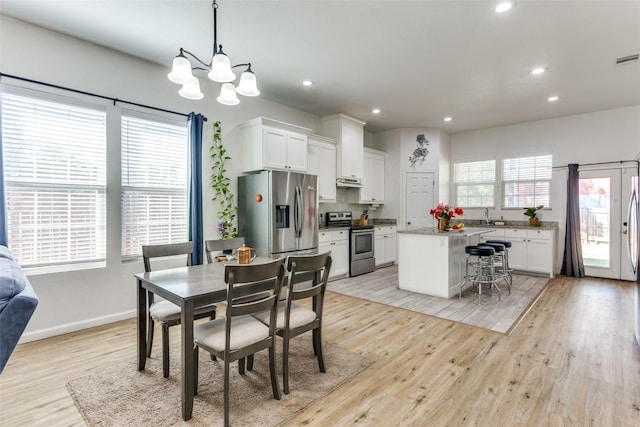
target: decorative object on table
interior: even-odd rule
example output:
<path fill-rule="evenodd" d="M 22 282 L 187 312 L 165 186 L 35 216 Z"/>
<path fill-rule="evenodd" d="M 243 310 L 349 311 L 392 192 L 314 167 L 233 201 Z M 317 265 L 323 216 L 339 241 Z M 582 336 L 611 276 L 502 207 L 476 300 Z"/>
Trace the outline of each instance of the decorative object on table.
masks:
<path fill-rule="evenodd" d="M 441 202 L 435 208 L 430 210 L 430 215 L 433 215 L 438 221 L 438 230 L 443 231 L 449 229 L 450 225 L 450 219 L 454 218 L 457 215 L 461 217 L 464 213 L 463 209 L 459 207 L 452 207 L 449 205 Z"/>
<path fill-rule="evenodd" d="M 235 237 L 237 238 L 215 239 L 205 240 L 205 251 L 207 262 L 212 263 L 214 258 L 212 254 L 222 252 L 222 256 L 215 256 L 215 262 L 226 262 L 237 258 L 238 257 L 232 253 L 244 245 L 245 241 L 244 237 Z"/>
<path fill-rule="evenodd" d="M 424 134 L 418 134 L 417 137 L 417 147 L 409 158 L 410 166 L 414 168 L 417 162 L 421 164 L 423 163 L 426 157 L 429 152 L 427 146 L 430 142 L 425 138 Z"/>
<path fill-rule="evenodd" d="M 249 264 L 254 261 L 257 257 L 257 252 L 255 248 L 248 247 L 244 244 L 237 250 L 238 256 L 238 264 Z"/>
<path fill-rule="evenodd" d="M 178 93 L 184 98 L 198 100 L 204 97 L 200 89 L 199 80 L 193 75 L 192 70 L 198 70 L 209 71 L 208 76 L 211 80 L 222 83 L 220 94 L 216 101 L 225 105 L 236 105 L 240 102 L 236 93 L 246 96 L 258 96 L 260 93 L 257 87 L 255 74 L 251 71 L 251 63 L 245 63 L 232 66 L 229 59 L 222 49 L 222 45 L 217 45 L 217 11 L 218 5 L 216 0 L 212 1 L 213 14 L 213 55 L 210 62 L 206 63 L 188 50 L 181 48 L 179 54 L 174 58 L 171 71 L 168 75 L 169 80 L 182 86 Z M 237 89 L 232 82 L 236 79 L 236 75 L 232 72 L 232 68 L 247 67 L 241 76 Z M 185 54 L 189 56 L 198 63 L 194 68 Z"/>
<path fill-rule="evenodd" d="M 214 195 L 211 201 L 217 201 L 219 205 L 218 215 L 220 220 L 218 224 L 218 233 L 222 239 L 233 238 L 238 237 L 237 229 L 234 224 L 236 216 L 237 210 L 234 200 L 234 194 L 230 189 L 230 179 L 226 174 L 225 162 L 231 159 L 228 155 L 221 139 L 221 126 L 220 121 L 216 121 L 213 125 L 213 142 L 210 148 L 210 154 L 213 164 L 211 168 L 212 172 L 211 177 L 211 184 L 214 191 Z"/>
<path fill-rule="evenodd" d="M 537 211 L 543 208 L 543 205 L 539 205 L 535 207 L 532 207 L 524 208 L 525 210 L 524 215 L 528 216 L 530 218 L 529 220 L 530 226 L 534 227 L 538 227 L 539 223 L 539 219 L 536 212 Z"/>

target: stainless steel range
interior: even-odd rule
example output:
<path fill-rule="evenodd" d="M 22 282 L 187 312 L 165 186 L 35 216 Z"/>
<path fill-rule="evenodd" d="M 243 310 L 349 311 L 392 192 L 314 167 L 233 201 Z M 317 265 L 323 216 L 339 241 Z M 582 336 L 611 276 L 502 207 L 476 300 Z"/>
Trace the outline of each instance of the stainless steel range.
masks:
<path fill-rule="evenodd" d="M 349 272 L 350 276 L 355 276 L 366 273 L 371 272 L 375 270 L 375 233 L 373 225 L 354 225 L 352 219 L 352 212 L 329 212 L 325 214 L 327 227 L 350 227 L 350 268 Z"/>

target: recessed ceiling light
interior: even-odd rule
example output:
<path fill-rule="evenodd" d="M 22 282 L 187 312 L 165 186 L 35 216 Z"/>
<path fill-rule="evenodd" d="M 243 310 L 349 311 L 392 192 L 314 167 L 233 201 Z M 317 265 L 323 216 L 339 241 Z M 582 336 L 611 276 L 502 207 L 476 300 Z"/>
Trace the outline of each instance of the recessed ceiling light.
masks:
<path fill-rule="evenodd" d="M 382 111 L 380 109 L 376 108 L 372 110 L 372 114 L 378 114 Z"/>
<path fill-rule="evenodd" d="M 515 6 L 515 2 L 513 1 L 506 1 L 500 3 L 496 6 L 495 11 L 498 13 L 503 13 L 511 9 Z"/>
<path fill-rule="evenodd" d="M 303 86 L 310 86 L 314 85 L 314 82 L 310 80 L 305 80 L 302 82 Z"/>
<path fill-rule="evenodd" d="M 531 74 L 535 75 L 539 75 L 544 73 L 547 71 L 546 68 L 542 67 L 536 67 L 538 68 L 534 68 L 531 72 Z"/>
<path fill-rule="evenodd" d="M 452 121 L 452 117 L 448 117 L 450 116 L 444 118 L 445 123 L 446 122 L 448 122 Z"/>
<path fill-rule="evenodd" d="M 553 102 L 558 101 L 559 97 L 557 96 L 550 96 L 548 99 L 549 102 Z"/>

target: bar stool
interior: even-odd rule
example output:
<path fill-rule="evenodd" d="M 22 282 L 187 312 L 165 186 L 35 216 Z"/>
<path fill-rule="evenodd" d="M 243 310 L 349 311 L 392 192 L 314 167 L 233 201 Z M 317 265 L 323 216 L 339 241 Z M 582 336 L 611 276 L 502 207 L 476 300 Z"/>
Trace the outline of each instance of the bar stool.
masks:
<path fill-rule="evenodd" d="M 491 295 L 494 288 L 498 291 L 500 301 L 502 292 L 496 283 L 494 261 L 495 251 L 493 247 L 487 246 L 465 246 L 465 253 L 467 254 L 465 275 L 463 280 L 460 285 L 459 297 L 460 299 L 465 282 L 470 281 L 473 286 L 477 286 L 478 292 L 478 304 L 481 305 L 482 285 L 489 285 Z M 473 274 L 469 274 L 469 266 L 475 270 Z"/>
<path fill-rule="evenodd" d="M 512 270 L 509 266 L 509 249 L 512 245 L 511 241 L 505 240 L 494 239 L 490 239 L 484 243 L 496 243 L 504 245 L 505 249 L 504 253 L 505 259 L 505 267 L 504 265 L 505 270 L 508 274 L 509 280 L 509 291 L 512 283 Z"/>
<path fill-rule="evenodd" d="M 504 244 L 491 241 L 486 241 L 488 242 L 478 244 L 481 246 L 486 246 L 494 248 L 495 253 L 494 258 L 494 263 L 495 275 L 500 277 L 506 282 L 508 289 L 510 295 L 511 293 L 511 287 L 512 283 L 511 279 L 511 275 L 507 267 L 506 248 Z"/>

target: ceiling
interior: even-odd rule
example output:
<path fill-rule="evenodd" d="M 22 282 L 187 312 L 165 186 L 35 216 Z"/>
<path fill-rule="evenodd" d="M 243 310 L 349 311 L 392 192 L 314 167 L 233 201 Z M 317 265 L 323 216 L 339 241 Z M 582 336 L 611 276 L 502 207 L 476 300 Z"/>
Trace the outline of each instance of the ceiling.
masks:
<path fill-rule="evenodd" d="M 640 53 L 640 0 L 610 1 L 520 1 L 510 12 L 495 14 L 496 1 L 465 1 L 249 0 L 219 0 L 217 37 L 233 63 L 251 62 L 263 97 L 320 116 L 342 112 L 367 122 L 367 131 L 375 132 L 404 127 L 431 127 L 458 132 L 640 104 L 640 60 L 616 65 L 616 58 Z M 211 0 L 0 0 L 0 13 L 161 64 L 168 68 L 181 46 L 208 62 L 212 54 L 213 33 Z M 548 71 L 538 76 L 529 73 L 535 67 L 545 67 Z M 201 74 L 201 85 L 218 86 Z M 305 78 L 316 82 L 311 88 L 300 85 Z M 558 102 L 547 102 L 550 95 L 558 95 Z M 177 90 L 167 79 L 167 90 Z M 377 115 L 371 114 L 374 107 L 382 111 Z"/>

